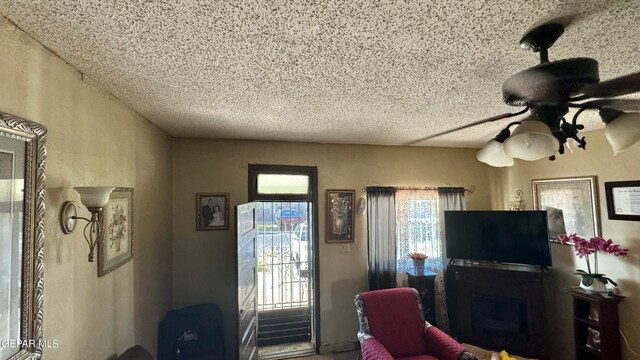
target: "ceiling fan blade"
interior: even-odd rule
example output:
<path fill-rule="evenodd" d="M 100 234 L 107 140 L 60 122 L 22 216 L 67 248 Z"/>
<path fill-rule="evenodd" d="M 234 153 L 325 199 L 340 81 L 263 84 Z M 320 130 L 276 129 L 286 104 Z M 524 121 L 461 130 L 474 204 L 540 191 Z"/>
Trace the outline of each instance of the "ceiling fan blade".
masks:
<path fill-rule="evenodd" d="M 405 146 L 409 146 L 437 137 L 455 132 L 461 130 L 469 128 L 486 123 L 493 122 L 507 118 L 520 115 L 525 113 L 530 109 L 527 107 L 522 110 L 516 112 L 510 113 L 505 113 L 471 123 L 451 129 L 424 137 L 404 144 Z"/>
<path fill-rule="evenodd" d="M 633 93 L 640 92 L 640 72 L 635 73 L 590 85 L 585 86 L 577 96 L 571 98 L 571 101 L 578 101 L 593 98 L 609 98 Z"/>
<path fill-rule="evenodd" d="M 528 32 L 535 28 L 549 24 L 559 24 L 566 28 L 572 24 L 575 20 L 582 16 L 577 10 L 571 10 L 565 12 L 561 15 L 557 16 L 548 16 L 541 18 L 532 25 L 529 28 L 526 32 Z"/>
<path fill-rule="evenodd" d="M 640 100 L 626 99 L 605 99 L 601 100 L 594 100 L 579 104 L 582 106 L 588 107 L 605 108 L 609 108 L 617 110 L 624 111 L 640 112 Z"/>
<path fill-rule="evenodd" d="M 538 27 L 545 24 L 561 24 L 565 29 L 572 25 L 581 21 L 597 13 L 607 12 L 614 4 L 610 1 L 600 0 L 598 1 L 592 1 L 587 4 L 580 2 L 575 5 L 562 6 L 554 11 L 554 15 L 550 15 L 540 18 L 531 28 Z"/>

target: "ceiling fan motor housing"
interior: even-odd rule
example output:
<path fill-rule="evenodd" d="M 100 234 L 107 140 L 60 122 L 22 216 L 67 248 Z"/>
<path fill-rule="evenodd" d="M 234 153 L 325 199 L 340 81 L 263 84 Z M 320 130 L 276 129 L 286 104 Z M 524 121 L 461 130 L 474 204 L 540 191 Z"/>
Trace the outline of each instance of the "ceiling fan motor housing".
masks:
<path fill-rule="evenodd" d="M 511 76 L 502 85 L 504 103 L 513 106 L 528 106 L 532 107 L 543 105 L 567 104 L 571 96 L 579 95 L 585 85 L 595 84 L 599 82 L 598 62 L 590 58 L 575 58 L 543 63 L 526 69 Z"/>

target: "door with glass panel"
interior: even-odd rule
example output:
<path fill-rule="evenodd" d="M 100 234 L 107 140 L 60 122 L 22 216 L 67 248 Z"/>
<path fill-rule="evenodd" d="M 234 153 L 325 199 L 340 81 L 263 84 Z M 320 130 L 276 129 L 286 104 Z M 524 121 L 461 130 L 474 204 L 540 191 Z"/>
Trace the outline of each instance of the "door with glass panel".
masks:
<path fill-rule="evenodd" d="M 318 335 L 317 308 L 317 196 L 317 171 L 315 167 L 260 165 L 249 165 L 249 200 L 254 202 L 256 207 L 257 271 L 258 335 L 258 345 L 260 349 L 260 358 L 264 359 L 300 356 L 315 353 Z"/>
<path fill-rule="evenodd" d="M 239 360 L 258 360 L 257 347 L 257 316 L 256 293 L 257 266 L 256 265 L 256 227 L 255 204 L 253 203 L 239 205 L 235 207 L 237 260 L 237 285 L 238 312 L 236 316 L 238 320 L 239 356 Z"/>

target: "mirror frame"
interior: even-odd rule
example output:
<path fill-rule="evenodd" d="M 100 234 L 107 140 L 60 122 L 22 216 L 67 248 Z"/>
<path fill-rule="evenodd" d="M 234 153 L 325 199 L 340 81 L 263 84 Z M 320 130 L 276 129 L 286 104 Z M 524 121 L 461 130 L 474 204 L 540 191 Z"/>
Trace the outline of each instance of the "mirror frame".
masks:
<path fill-rule="evenodd" d="M 22 278 L 20 340 L 28 343 L 8 359 L 13 360 L 38 359 L 42 358 L 43 343 L 43 299 L 44 277 L 44 229 L 45 201 L 44 197 L 45 181 L 46 137 L 47 129 L 42 125 L 0 111 L 0 135 L 25 142 L 25 192 L 24 200 Z"/>

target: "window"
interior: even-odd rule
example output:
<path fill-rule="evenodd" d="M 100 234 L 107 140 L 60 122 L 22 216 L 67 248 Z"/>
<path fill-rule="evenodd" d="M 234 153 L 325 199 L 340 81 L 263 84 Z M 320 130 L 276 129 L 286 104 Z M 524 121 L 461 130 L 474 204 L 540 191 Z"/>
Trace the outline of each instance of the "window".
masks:
<path fill-rule="evenodd" d="M 303 194 L 305 195 L 309 193 L 309 175 L 282 174 L 257 174 L 257 194 L 295 194 L 299 195 Z"/>
<path fill-rule="evenodd" d="M 438 273 L 442 271 L 442 260 L 443 250 L 441 244 L 440 226 L 438 206 L 438 194 L 436 190 L 397 190 L 396 195 L 396 237 L 397 241 L 396 252 L 397 263 L 396 268 L 398 279 L 401 283 L 406 280 L 405 271 L 413 269 L 413 262 L 408 258 L 408 254 L 412 252 L 425 253 L 428 257 L 424 265 L 428 270 Z"/>
<path fill-rule="evenodd" d="M 259 165 L 249 164 L 248 175 L 248 192 L 250 201 L 300 201 L 317 202 L 317 167 L 281 165 Z"/>

